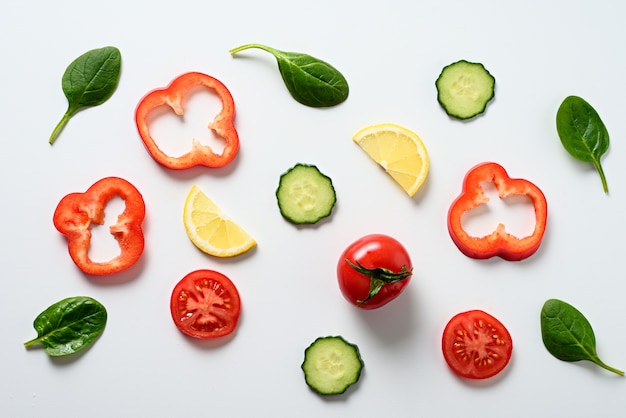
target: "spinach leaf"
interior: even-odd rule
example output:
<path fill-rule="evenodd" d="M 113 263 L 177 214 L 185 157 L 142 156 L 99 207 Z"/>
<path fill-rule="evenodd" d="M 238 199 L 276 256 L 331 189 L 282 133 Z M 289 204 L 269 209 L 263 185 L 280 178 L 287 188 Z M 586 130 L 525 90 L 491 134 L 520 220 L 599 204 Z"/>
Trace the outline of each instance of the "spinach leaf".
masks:
<path fill-rule="evenodd" d="M 582 98 L 575 96 L 569 96 L 564 99 L 557 112 L 556 119 L 557 132 L 564 147 L 574 158 L 581 161 L 593 163 L 599 173 L 605 193 L 608 193 L 608 185 L 599 159 L 605 154 L 609 146 L 609 135 L 606 127 L 595 109 Z"/>
<path fill-rule="evenodd" d="M 94 299 L 84 296 L 77 296 L 64 299 L 54 304 L 41 313 L 34 321 L 34 327 L 38 334 L 37 338 L 28 341 L 23 345 L 27 348 L 39 343 L 43 345 L 44 351 L 51 356 L 63 356 L 77 352 L 85 348 L 92 343 L 103 333 L 107 319 L 107 312 L 103 305 Z"/>
<path fill-rule="evenodd" d="M 121 54 L 117 48 L 109 46 L 88 51 L 74 60 L 67 68 L 62 78 L 62 89 L 68 101 L 68 109 L 54 129 L 49 141 L 51 145 L 73 115 L 82 108 L 96 106 L 106 102 L 114 93 L 118 85 L 121 71 Z"/>
<path fill-rule="evenodd" d="M 596 339 L 591 325 L 581 312 L 569 304 L 557 299 L 551 299 L 546 301 L 541 311 L 541 329 L 543 342 L 547 350 L 556 358 L 568 362 L 574 362 L 582 360 L 588 360 L 603 368 L 624 377 L 624 372 L 607 365 L 600 360 L 596 350 Z"/>
<path fill-rule="evenodd" d="M 233 55 L 248 48 L 258 48 L 270 53 L 276 58 L 281 75 L 286 86 L 294 99 L 304 105 L 312 107 L 330 107 L 341 103 L 347 99 L 349 92 L 348 83 L 343 75 L 331 65 L 307 54 L 281 51 L 261 44 L 246 44 L 228 51 Z"/>

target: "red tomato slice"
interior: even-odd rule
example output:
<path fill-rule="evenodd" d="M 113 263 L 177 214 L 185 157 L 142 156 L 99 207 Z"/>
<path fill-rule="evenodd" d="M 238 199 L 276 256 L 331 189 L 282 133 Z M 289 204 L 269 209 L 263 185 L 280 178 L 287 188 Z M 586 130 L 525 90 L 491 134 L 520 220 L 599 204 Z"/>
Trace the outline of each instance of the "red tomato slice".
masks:
<path fill-rule="evenodd" d="M 195 338 L 205 339 L 225 336 L 232 333 L 236 328 L 240 314 L 241 305 L 239 294 L 235 286 L 229 278 L 218 272 L 210 270 L 197 270 L 186 275 L 175 287 L 172 293 L 170 305 L 171 314 L 175 324 L 182 333 Z"/>
<path fill-rule="evenodd" d="M 459 376 L 471 379 L 484 379 L 494 376 L 503 370 L 510 361 L 513 346 L 511 336 L 502 323 L 492 316 L 480 310 L 473 310 L 455 315 L 448 323 L 443 331 L 442 346 L 444 358 L 451 369 Z"/>

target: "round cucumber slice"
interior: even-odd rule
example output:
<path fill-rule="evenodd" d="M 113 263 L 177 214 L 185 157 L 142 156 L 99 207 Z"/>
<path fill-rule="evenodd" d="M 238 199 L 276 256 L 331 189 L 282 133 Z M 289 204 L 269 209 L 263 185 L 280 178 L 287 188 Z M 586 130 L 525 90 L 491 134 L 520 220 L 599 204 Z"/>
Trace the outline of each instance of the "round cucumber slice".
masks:
<path fill-rule="evenodd" d="M 436 98 L 448 115 L 464 120 L 472 118 L 484 112 L 489 102 L 494 98 L 495 92 L 495 79 L 484 66 L 480 63 L 469 62 L 465 60 L 460 60 L 443 68 L 436 82 L 436 86 L 438 94 Z"/>
<path fill-rule="evenodd" d="M 344 393 L 352 385 L 356 383 L 359 379 L 364 365 L 357 346 L 348 342 L 341 336 L 328 336 L 316 339 L 305 351 L 305 359 L 301 366 L 304 373 L 307 385 L 316 392 L 322 395 L 334 395 Z"/>
<path fill-rule="evenodd" d="M 281 175 L 276 195 L 280 211 L 283 217 L 295 224 L 313 224 L 330 215 L 336 201 L 336 196 L 331 178 L 325 175 L 314 165 L 299 163 Z"/>

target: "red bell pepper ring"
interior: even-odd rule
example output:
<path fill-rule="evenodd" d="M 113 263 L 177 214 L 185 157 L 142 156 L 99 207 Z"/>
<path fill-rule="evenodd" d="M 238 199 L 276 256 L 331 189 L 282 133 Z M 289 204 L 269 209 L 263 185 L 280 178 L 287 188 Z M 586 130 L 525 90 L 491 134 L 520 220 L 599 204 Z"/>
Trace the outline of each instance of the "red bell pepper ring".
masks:
<path fill-rule="evenodd" d="M 142 254 L 144 247 L 144 240 L 142 225 L 145 215 L 145 206 L 143 198 L 139 191 L 130 183 L 123 179 L 115 177 L 109 177 L 100 180 L 94 184 L 84 193 L 71 193 L 62 198 L 54 212 L 53 221 L 56 228 L 59 232 L 67 237 L 69 253 L 75 264 L 85 273 L 95 275 L 111 274 L 127 269 L 136 263 Z M 90 259 L 88 253 L 91 241 L 91 224 L 104 224 L 106 204 L 116 195 L 125 201 L 125 210 L 117 217 L 117 223 L 110 227 L 110 232 L 117 241 L 121 251 L 119 255 L 106 262 L 95 262 Z"/>
<path fill-rule="evenodd" d="M 469 171 L 465 177 L 462 192 L 451 205 L 448 214 L 448 228 L 451 238 L 462 253 L 469 257 L 479 259 L 485 259 L 497 256 L 509 261 L 519 261 L 528 257 L 535 253 L 540 246 L 546 226 L 547 214 L 547 202 L 543 193 L 536 185 L 525 179 L 514 179 L 510 178 L 504 168 L 497 163 L 487 162 L 476 166 Z M 492 182 L 497 189 L 500 199 L 512 195 L 523 195 L 529 197 L 533 203 L 535 215 L 535 226 L 531 235 L 521 238 L 517 237 L 506 232 L 504 224 L 499 224 L 494 232 L 488 235 L 481 237 L 470 236 L 463 228 L 461 223 L 463 215 L 470 210 L 488 201 L 480 184 L 482 182 Z"/>
<path fill-rule="evenodd" d="M 235 108 L 234 101 L 228 89 L 218 80 L 208 75 L 197 72 L 190 72 L 177 77 L 168 87 L 152 91 L 142 98 L 136 109 L 135 120 L 139 134 L 147 150 L 154 159 L 167 168 L 179 170 L 190 168 L 195 166 L 222 167 L 234 159 L 239 149 L 239 141 L 238 134 L 234 126 Z M 172 108 L 177 115 L 182 116 L 184 112 L 183 104 L 186 93 L 198 86 L 203 86 L 213 91 L 220 99 L 222 103 L 222 110 L 207 127 L 212 130 L 219 136 L 225 140 L 225 146 L 221 154 L 215 153 L 210 146 L 201 144 L 198 140 L 194 139 L 190 151 L 178 157 L 171 156 L 165 153 L 160 149 L 150 133 L 148 125 L 148 114 L 159 106 L 166 105 Z"/>

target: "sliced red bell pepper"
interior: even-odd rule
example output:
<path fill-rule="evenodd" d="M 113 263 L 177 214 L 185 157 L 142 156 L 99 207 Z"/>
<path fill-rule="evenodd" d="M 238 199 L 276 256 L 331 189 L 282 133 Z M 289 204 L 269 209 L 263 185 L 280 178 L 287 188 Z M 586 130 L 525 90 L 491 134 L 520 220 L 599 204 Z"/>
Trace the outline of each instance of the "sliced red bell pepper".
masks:
<path fill-rule="evenodd" d="M 235 108 L 234 101 L 228 89 L 218 80 L 208 75 L 197 72 L 190 72 L 177 77 L 168 87 L 150 92 L 138 103 L 135 115 L 135 121 L 140 136 L 147 150 L 154 159 L 165 167 L 178 170 L 190 168 L 195 166 L 222 167 L 234 159 L 239 149 L 239 141 L 238 134 L 234 126 Z M 178 157 L 171 156 L 165 153 L 160 149 L 150 133 L 148 123 L 148 115 L 155 109 L 163 105 L 171 107 L 177 115 L 182 116 L 184 112 L 183 105 L 186 93 L 198 86 L 205 87 L 213 91 L 220 99 L 222 103 L 222 109 L 207 127 L 212 130 L 219 136 L 225 140 L 225 146 L 221 154 L 215 153 L 210 146 L 201 144 L 198 140 L 193 139 L 190 151 Z"/>
<path fill-rule="evenodd" d="M 94 184 L 84 193 L 71 193 L 62 198 L 54 213 L 53 220 L 55 226 L 58 231 L 67 237 L 69 253 L 75 264 L 85 273 L 95 275 L 102 275 L 114 273 L 127 269 L 137 262 L 144 250 L 144 240 L 142 225 L 145 215 L 145 206 L 143 198 L 139 191 L 129 182 L 117 177 L 109 177 L 100 180 Z M 125 201 L 125 210 L 117 217 L 117 223 L 110 227 L 110 231 L 117 241 L 121 251 L 119 255 L 107 262 L 95 262 L 90 259 L 88 253 L 91 241 L 91 224 L 104 225 L 105 211 L 108 201 L 117 196 Z"/>
<path fill-rule="evenodd" d="M 514 179 L 510 178 L 504 168 L 497 163 L 487 162 L 476 166 L 469 171 L 465 177 L 462 192 L 451 205 L 448 214 L 448 230 L 456 246 L 467 256 L 478 259 L 485 259 L 497 256 L 509 261 L 519 261 L 528 257 L 535 253 L 540 246 L 546 226 L 547 214 L 547 202 L 543 192 L 535 185 L 526 179 Z M 504 224 L 499 224 L 494 232 L 488 235 L 481 237 L 470 236 L 462 227 L 462 216 L 470 210 L 488 201 L 480 182 L 492 182 L 498 190 L 499 197 L 503 198 L 513 195 L 523 195 L 530 198 L 534 207 L 535 217 L 535 226 L 531 235 L 521 238 L 517 237 L 506 232 Z"/>

